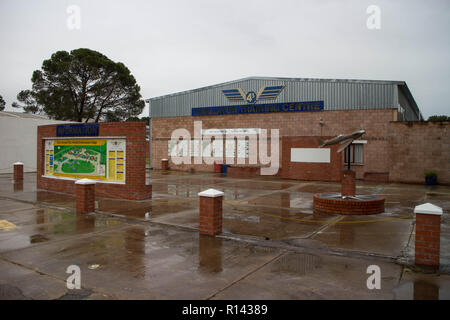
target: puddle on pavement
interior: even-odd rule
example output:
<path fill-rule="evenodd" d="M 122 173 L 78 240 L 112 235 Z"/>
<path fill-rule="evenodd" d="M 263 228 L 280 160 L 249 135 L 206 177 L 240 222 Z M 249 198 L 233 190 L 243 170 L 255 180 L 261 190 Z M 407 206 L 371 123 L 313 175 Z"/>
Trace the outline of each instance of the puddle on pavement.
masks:
<path fill-rule="evenodd" d="M 34 234 L 36 235 L 31 235 L 30 238 L 30 243 L 37 243 L 49 241 L 50 239 L 44 236 L 45 235 L 38 234 Z"/>
<path fill-rule="evenodd" d="M 72 236 L 78 234 L 86 234 L 101 229 L 119 225 L 123 223 L 116 219 L 104 217 L 97 217 L 94 215 L 78 215 L 74 213 L 48 208 L 36 209 L 15 213 L 13 218 L 18 221 L 18 227 L 12 228 L 2 229 L 0 224 L 0 247 L 2 251 L 23 248 L 33 244 L 47 242 L 63 237 Z"/>
<path fill-rule="evenodd" d="M 309 273 L 314 272 L 315 269 L 320 268 L 321 264 L 321 258 L 315 255 L 307 254 L 288 253 L 282 256 L 273 263 L 271 267 L 271 272 L 283 273 L 287 273 L 296 275 L 301 276 L 307 275 Z"/>
<path fill-rule="evenodd" d="M 237 208 L 225 208 L 223 216 L 223 231 L 239 235 L 247 235 L 277 240 L 294 237 L 304 237 L 309 235 L 335 217 L 331 215 L 312 214 L 297 212 L 292 212 L 288 209 L 279 208 L 255 207 L 241 207 Z"/>
<path fill-rule="evenodd" d="M 248 205 L 257 205 L 273 207 L 282 208 L 303 209 L 302 212 L 313 214 L 313 200 L 311 194 L 307 193 L 293 193 L 283 192 L 281 193 L 277 193 L 269 194 L 246 201 Z"/>
<path fill-rule="evenodd" d="M 283 190 L 291 187 L 295 185 L 296 184 L 291 183 L 277 182 L 273 182 L 257 181 L 247 180 L 244 182 L 227 182 L 222 184 L 221 187 L 228 188 L 232 187 L 237 188 L 245 189 L 264 190 Z"/>
<path fill-rule="evenodd" d="M 210 273 L 217 273 L 222 271 L 222 240 L 217 238 L 206 236 L 200 235 L 198 245 L 198 266 L 200 271 Z"/>
<path fill-rule="evenodd" d="M 312 194 L 319 193 L 329 193 L 340 192 L 341 190 L 341 186 L 337 184 L 315 184 L 312 183 L 310 184 L 293 189 L 292 191 L 298 192 L 309 193 L 309 194 L 314 193 Z"/>
<path fill-rule="evenodd" d="M 162 198 L 160 199 L 154 199 L 151 201 L 138 202 L 107 199 L 102 199 L 98 200 L 98 210 L 104 212 L 117 214 L 136 218 L 147 219 L 167 214 L 174 214 L 193 209 L 198 206 L 198 201 L 186 199 L 169 198 L 167 199 Z"/>
<path fill-rule="evenodd" d="M 397 219 L 389 214 L 384 213 L 382 214 L 367 216 L 345 216 L 342 220 L 317 234 L 312 238 L 327 244 L 331 248 L 337 248 L 383 254 L 390 256 L 398 256 L 407 245 L 412 229 L 412 219 Z"/>

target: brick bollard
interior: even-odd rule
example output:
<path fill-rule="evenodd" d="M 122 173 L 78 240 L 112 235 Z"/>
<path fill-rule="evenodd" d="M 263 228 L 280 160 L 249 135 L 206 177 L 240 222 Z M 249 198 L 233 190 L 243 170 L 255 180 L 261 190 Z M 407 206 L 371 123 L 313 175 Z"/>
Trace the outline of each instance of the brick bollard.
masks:
<path fill-rule="evenodd" d="M 14 170 L 14 181 L 22 181 L 23 179 L 23 174 L 24 164 L 21 162 L 17 162 L 13 164 Z"/>
<path fill-rule="evenodd" d="M 76 213 L 87 213 L 95 211 L 95 181 L 88 179 L 83 179 L 75 181 L 76 189 Z"/>
<path fill-rule="evenodd" d="M 442 210 L 443 209 L 430 203 L 425 203 L 414 208 L 414 212 L 416 215 L 415 248 L 415 265 L 424 265 L 436 267 L 439 267 L 440 263 L 440 229 Z"/>
<path fill-rule="evenodd" d="M 209 189 L 198 193 L 200 198 L 199 223 L 199 230 L 200 234 L 210 235 L 213 236 L 222 233 L 222 207 L 223 197 L 224 193 L 214 189 Z"/>
<path fill-rule="evenodd" d="M 353 171 L 348 171 L 348 170 L 342 172 L 341 185 L 341 195 L 344 196 L 355 196 L 356 187 L 355 184 L 355 172 Z"/>
<path fill-rule="evenodd" d="M 168 160 L 169 159 L 161 159 L 161 166 L 162 170 L 167 170 L 169 169 Z"/>

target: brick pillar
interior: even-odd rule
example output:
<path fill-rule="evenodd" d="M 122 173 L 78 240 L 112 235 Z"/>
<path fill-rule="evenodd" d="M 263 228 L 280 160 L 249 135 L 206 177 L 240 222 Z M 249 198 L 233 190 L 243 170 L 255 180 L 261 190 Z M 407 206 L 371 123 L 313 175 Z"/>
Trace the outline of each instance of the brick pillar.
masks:
<path fill-rule="evenodd" d="M 22 181 L 23 179 L 23 174 L 24 164 L 20 162 L 17 162 L 13 164 L 14 170 L 14 181 Z"/>
<path fill-rule="evenodd" d="M 161 169 L 163 170 L 167 170 L 169 169 L 168 160 L 169 159 L 161 159 Z"/>
<path fill-rule="evenodd" d="M 355 183 L 355 173 L 356 172 L 347 170 L 342 172 L 341 185 L 341 195 L 344 196 L 355 196 L 355 192 L 356 188 Z"/>
<path fill-rule="evenodd" d="M 75 181 L 76 193 L 76 213 L 87 213 L 95 211 L 95 181 L 88 179 L 83 179 Z"/>
<path fill-rule="evenodd" d="M 416 215 L 415 249 L 415 265 L 424 265 L 436 267 L 439 267 L 440 261 L 440 229 L 442 209 L 430 203 L 426 203 L 415 207 L 414 212 Z"/>
<path fill-rule="evenodd" d="M 222 233 L 222 205 L 223 197 L 224 193 L 214 189 L 208 189 L 198 194 L 200 198 L 199 221 L 199 230 L 200 234 L 211 235 L 213 236 Z"/>

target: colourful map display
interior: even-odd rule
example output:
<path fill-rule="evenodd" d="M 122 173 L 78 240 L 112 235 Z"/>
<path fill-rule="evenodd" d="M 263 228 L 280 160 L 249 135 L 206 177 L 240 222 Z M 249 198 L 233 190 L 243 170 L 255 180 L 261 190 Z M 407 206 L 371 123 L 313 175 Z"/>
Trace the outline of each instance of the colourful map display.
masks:
<path fill-rule="evenodd" d="M 45 176 L 76 178 L 88 178 L 96 180 L 119 181 L 124 181 L 125 177 L 125 140 L 89 139 L 70 140 L 62 139 L 60 140 L 47 140 L 45 147 Z"/>

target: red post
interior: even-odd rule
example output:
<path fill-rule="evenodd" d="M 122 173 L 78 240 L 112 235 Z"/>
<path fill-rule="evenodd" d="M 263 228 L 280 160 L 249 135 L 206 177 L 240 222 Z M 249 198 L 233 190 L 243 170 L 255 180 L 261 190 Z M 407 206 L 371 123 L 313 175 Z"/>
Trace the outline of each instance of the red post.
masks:
<path fill-rule="evenodd" d="M 348 171 L 348 170 L 342 172 L 341 185 L 341 195 L 344 196 L 355 196 L 356 191 L 355 176 L 355 172 L 353 171 Z"/>
<path fill-rule="evenodd" d="M 430 203 L 426 203 L 415 207 L 414 212 L 416 215 L 415 248 L 415 265 L 426 265 L 428 266 L 439 267 L 440 263 L 440 226 L 441 222 L 442 208 L 436 206 Z"/>
<path fill-rule="evenodd" d="M 22 181 L 23 179 L 23 174 L 24 164 L 21 162 L 17 162 L 13 164 L 14 169 L 14 173 L 13 178 L 14 176 L 14 181 Z"/>
<path fill-rule="evenodd" d="M 95 181 L 88 179 L 82 179 L 75 182 L 76 188 L 76 213 L 87 213 L 95 211 Z"/>
<path fill-rule="evenodd" d="M 198 194 L 200 198 L 200 203 L 199 230 L 200 234 L 210 235 L 213 236 L 222 233 L 222 207 L 223 197 L 224 193 L 214 189 L 208 189 Z"/>
<path fill-rule="evenodd" d="M 169 159 L 161 159 L 161 169 L 163 170 L 167 170 L 169 169 L 168 160 Z"/>

